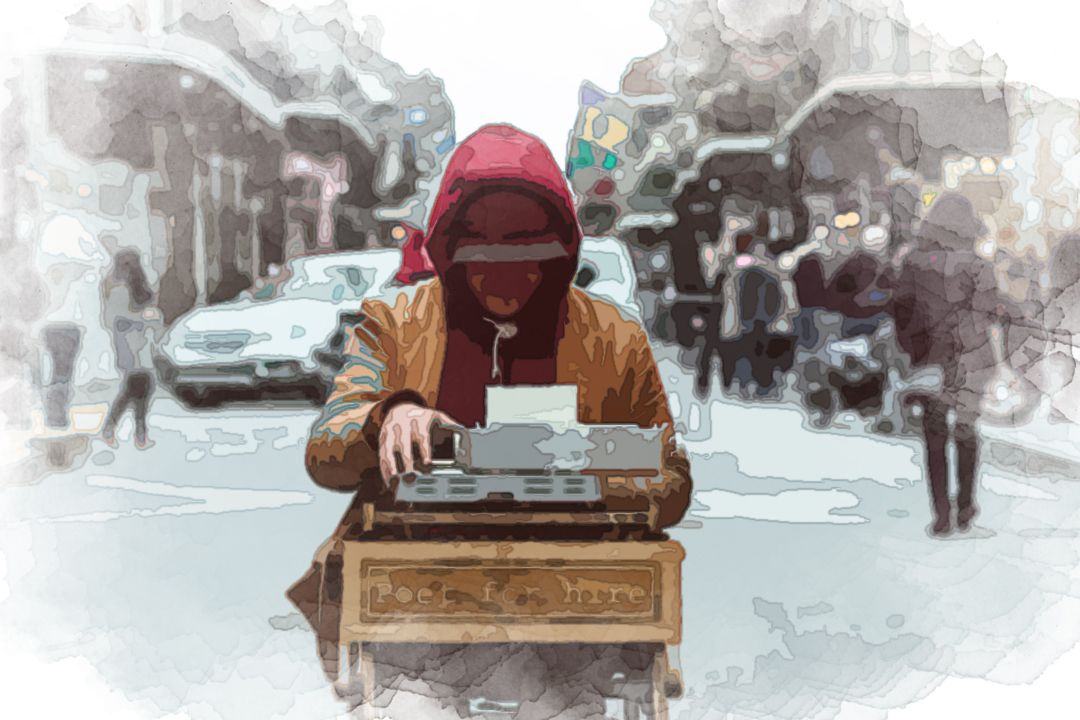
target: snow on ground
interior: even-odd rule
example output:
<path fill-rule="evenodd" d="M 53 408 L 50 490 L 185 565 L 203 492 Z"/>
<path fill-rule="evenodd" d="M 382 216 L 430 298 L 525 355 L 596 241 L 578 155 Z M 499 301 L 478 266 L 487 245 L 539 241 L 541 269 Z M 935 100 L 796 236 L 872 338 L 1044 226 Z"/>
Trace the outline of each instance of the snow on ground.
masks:
<path fill-rule="evenodd" d="M 713 439 L 689 441 L 696 491 L 688 518 L 671 534 L 688 549 L 683 569 L 684 639 L 679 652 L 687 696 L 674 704 L 672 718 L 866 718 L 924 696 L 947 678 L 983 678 L 1002 683 L 1029 682 L 1080 639 L 1080 484 L 1059 475 L 1017 474 L 1014 468 L 984 464 L 979 530 L 944 542 L 925 534 L 929 513 L 917 445 L 878 438 L 811 432 L 792 408 L 714 403 L 709 410 Z M 78 470 L 0 492 L 0 625 L 5 636 L 5 676 L 18 678 L 20 692 L 0 700 L 39 698 L 38 709 L 101 705 L 112 717 L 273 718 L 330 718 L 341 712 L 317 666 L 313 638 L 283 596 L 339 517 L 349 498 L 315 488 L 302 470 L 302 442 L 316 413 L 311 409 L 241 407 L 194 413 L 164 398 L 154 403 L 150 424 L 154 447 L 139 453 L 127 442 L 114 451 L 96 442 L 88 462 Z M 69 688 L 67 695 L 47 696 L 45 676 Z"/>

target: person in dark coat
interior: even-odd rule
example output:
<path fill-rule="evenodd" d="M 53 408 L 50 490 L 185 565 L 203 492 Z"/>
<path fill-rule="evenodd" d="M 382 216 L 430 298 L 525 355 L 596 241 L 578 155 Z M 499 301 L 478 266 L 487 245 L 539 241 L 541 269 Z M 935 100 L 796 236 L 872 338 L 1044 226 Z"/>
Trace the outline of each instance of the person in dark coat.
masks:
<path fill-rule="evenodd" d="M 1007 329 L 1014 314 L 1009 301 L 999 292 L 993 266 L 975 253 L 975 243 L 987 233 L 969 201 L 960 195 L 947 195 L 938 200 L 918 228 L 914 247 L 896 277 L 890 304 L 900 347 L 908 353 L 914 367 L 936 366 L 942 371 L 941 391 L 916 397 L 922 408 L 922 423 L 933 517 L 930 533 L 938 537 L 953 531 L 953 507 L 949 496 L 947 446 L 950 434 L 956 445 L 957 468 L 956 529 L 968 531 L 978 512 L 975 497 L 979 442 L 976 426 L 987 387 L 998 371 L 998 354 L 991 336 L 995 327 Z"/>
<path fill-rule="evenodd" d="M 1012 319 L 1022 315 L 1000 292 L 992 265 L 975 253 L 976 242 L 987 233 L 969 200 L 959 195 L 945 195 L 937 201 L 917 229 L 912 247 L 897 270 L 866 254 L 855 255 L 827 282 L 819 260 L 811 257 L 801 263 L 794 277 L 801 306 L 820 307 L 852 317 L 870 317 L 883 312 L 893 317 L 898 345 L 909 355 L 913 368 L 939 368 L 942 376 L 941 390 L 912 396 L 910 400 L 920 406 L 933 520 L 929 531 L 936 536 L 946 536 L 953 531 L 953 505 L 949 495 L 947 446 L 950 434 L 956 445 L 958 490 L 956 498 L 955 527 L 963 532 L 970 528 L 978 512 L 975 496 L 979 443 L 976 427 L 987 386 L 999 371 L 999 356 L 992 337 L 995 326 L 1013 340 Z"/>

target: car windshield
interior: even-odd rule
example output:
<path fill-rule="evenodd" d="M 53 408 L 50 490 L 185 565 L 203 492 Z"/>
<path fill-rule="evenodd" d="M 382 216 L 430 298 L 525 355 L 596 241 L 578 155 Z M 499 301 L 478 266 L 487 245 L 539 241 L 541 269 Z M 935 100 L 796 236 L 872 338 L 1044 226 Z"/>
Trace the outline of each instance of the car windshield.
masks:
<path fill-rule="evenodd" d="M 613 282 L 620 284 L 626 281 L 621 256 L 616 252 L 609 251 L 601 247 L 591 247 L 585 245 L 582 251 L 576 283 L 579 287 L 586 287 L 598 282 Z"/>
<path fill-rule="evenodd" d="M 281 297 L 313 299 L 332 302 L 339 302 L 361 299 L 387 281 L 397 264 L 383 262 L 383 258 L 372 258 L 352 257 L 347 260 L 322 258 L 299 259 L 292 267 L 292 275 L 281 292 Z"/>

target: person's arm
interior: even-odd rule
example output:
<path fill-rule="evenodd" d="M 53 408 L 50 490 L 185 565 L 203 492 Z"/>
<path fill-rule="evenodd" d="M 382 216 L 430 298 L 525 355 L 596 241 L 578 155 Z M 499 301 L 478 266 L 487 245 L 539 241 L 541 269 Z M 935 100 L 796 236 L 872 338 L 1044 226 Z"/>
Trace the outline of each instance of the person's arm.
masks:
<path fill-rule="evenodd" d="M 691 495 L 690 465 L 684 450 L 677 445 L 674 426 L 666 393 L 645 332 L 639 329 L 634 338 L 625 377 L 634 378 L 632 411 L 634 422 L 641 427 L 652 427 L 663 426 L 663 442 L 664 452 L 660 483 L 649 491 L 658 495 L 659 527 L 669 527 L 679 522 L 689 506 Z"/>
<path fill-rule="evenodd" d="M 385 304 L 364 302 L 363 318 L 348 334 L 344 354 L 346 363 L 335 379 L 333 391 L 312 429 L 306 452 L 306 463 L 309 474 L 318 485 L 340 491 L 355 491 L 373 499 L 383 490 L 379 454 L 380 433 L 385 416 L 393 407 L 407 403 L 423 405 L 424 401 L 416 391 L 398 387 L 396 328 L 389 308 Z"/>
<path fill-rule="evenodd" d="M 998 289 L 992 269 L 987 265 L 984 271 L 976 280 L 976 288 L 972 295 L 972 308 L 983 320 L 983 325 L 998 324 L 1002 337 L 1002 350 L 1006 362 L 1014 371 L 1024 374 L 1033 365 L 1043 358 L 1052 345 L 1052 337 L 1047 331 L 1041 305 L 1036 301 L 1028 300 L 1018 301 Z"/>
<path fill-rule="evenodd" d="M 851 318 L 866 318 L 875 316 L 884 310 L 891 293 L 884 270 L 873 258 L 865 255 L 856 255 L 841 266 L 829 282 L 824 292 L 830 300 L 831 309 L 838 311 Z"/>
<path fill-rule="evenodd" d="M 826 302 L 824 272 L 821 262 L 817 257 L 811 256 L 802 258 L 793 274 L 792 279 L 796 289 L 796 297 L 801 308 L 825 307 Z"/>
<path fill-rule="evenodd" d="M 116 318 L 120 312 L 121 309 L 117 307 L 118 303 L 116 289 L 110 282 L 106 281 L 102 286 L 101 298 L 102 302 L 102 320 L 105 328 L 112 332 Z"/>
<path fill-rule="evenodd" d="M 839 267 L 830 279 L 826 280 L 823 266 L 817 257 L 804 258 L 791 278 L 796 285 L 797 297 L 802 308 L 822 308 L 829 311 L 838 312 L 853 318 L 869 318 L 883 311 L 889 296 L 888 283 L 877 264 L 867 256 L 854 256 Z"/>

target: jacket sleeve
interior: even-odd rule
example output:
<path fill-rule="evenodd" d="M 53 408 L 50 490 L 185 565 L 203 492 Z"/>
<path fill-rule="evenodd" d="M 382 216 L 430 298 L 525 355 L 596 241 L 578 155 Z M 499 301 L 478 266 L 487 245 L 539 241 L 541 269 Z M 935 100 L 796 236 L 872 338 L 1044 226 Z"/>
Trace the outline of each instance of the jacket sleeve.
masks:
<path fill-rule="evenodd" d="M 392 407 L 403 402 L 425 403 L 420 395 L 414 391 L 399 387 L 398 348 L 395 323 L 388 307 L 382 303 L 364 302 L 362 320 L 348 334 L 344 351 L 344 366 L 335 379 L 330 397 L 312 428 L 306 452 L 306 463 L 309 474 L 318 485 L 334 490 L 356 492 L 366 499 L 375 497 L 382 489 L 378 458 L 379 433 L 384 415 Z"/>
<path fill-rule="evenodd" d="M 666 393 L 645 332 L 639 328 L 631 344 L 632 348 L 626 371 L 627 375 L 635 378 L 631 411 L 635 423 L 642 427 L 652 427 L 663 426 L 663 462 L 660 481 L 657 486 L 648 489 L 657 495 L 660 527 L 669 527 L 679 522 L 689 506 L 691 495 L 690 465 L 684 450 L 677 445 L 674 425 Z"/>

